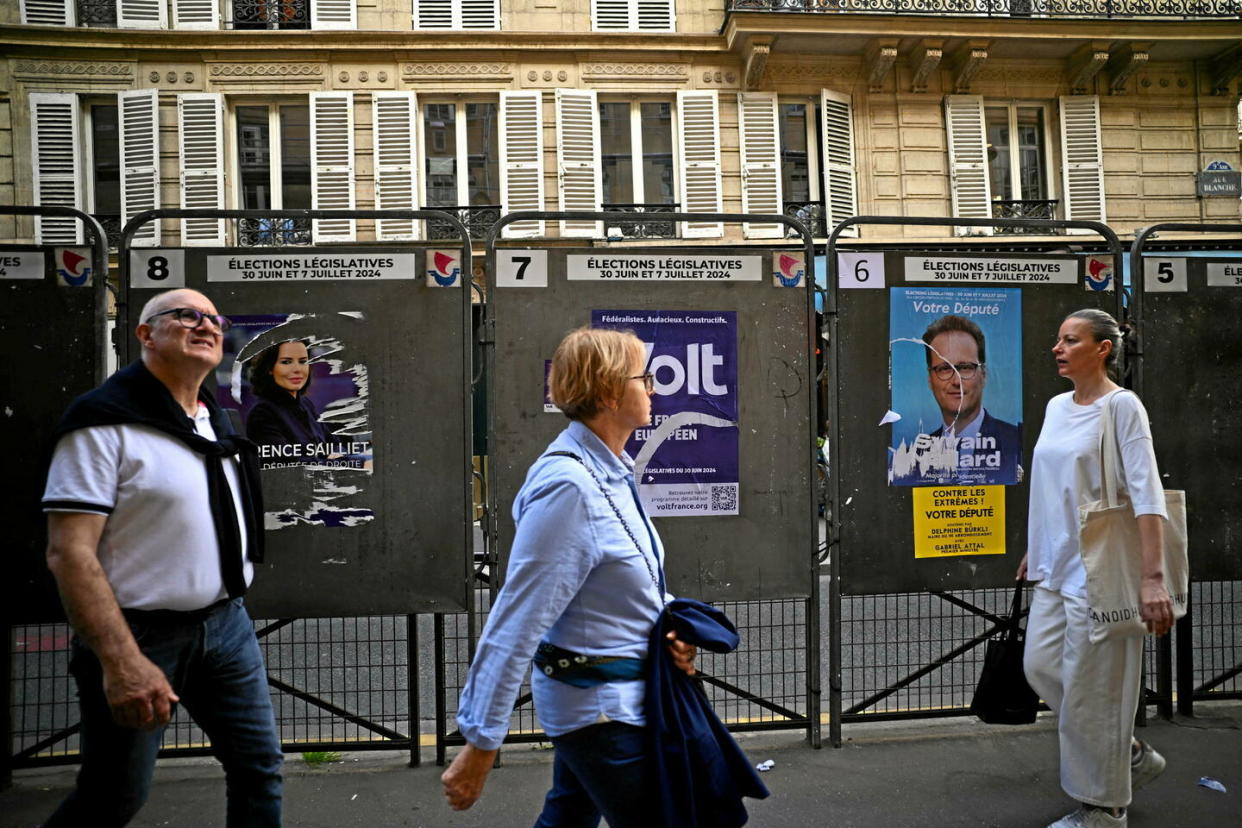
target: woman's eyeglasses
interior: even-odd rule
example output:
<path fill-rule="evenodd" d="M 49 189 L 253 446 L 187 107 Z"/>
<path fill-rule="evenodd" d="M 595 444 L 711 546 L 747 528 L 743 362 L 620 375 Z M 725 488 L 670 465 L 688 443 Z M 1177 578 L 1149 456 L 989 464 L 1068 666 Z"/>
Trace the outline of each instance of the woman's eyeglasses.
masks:
<path fill-rule="evenodd" d="M 188 329 L 195 329 L 201 325 L 202 321 L 206 319 L 213 323 L 221 332 L 227 331 L 232 324 L 228 318 L 219 314 L 208 314 L 192 308 L 181 307 L 166 310 L 156 313 L 146 319 L 147 323 L 159 316 L 172 315 L 180 325 Z"/>
<path fill-rule="evenodd" d="M 962 379 L 967 380 L 974 378 L 978 370 L 985 363 L 973 362 L 963 362 L 954 364 L 943 363 L 930 367 L 929 370 L 934 373 L 937 378 L 943 381 L 948 380 L 956 374 L 960 375 Z"/>
<path fill-rule="evenodd" d="M 642 380 L 647 393 L 652 393 L 654 390 L 654 375 L 649 372 L 634 376 L 628 377 L 627 380 Z"/>

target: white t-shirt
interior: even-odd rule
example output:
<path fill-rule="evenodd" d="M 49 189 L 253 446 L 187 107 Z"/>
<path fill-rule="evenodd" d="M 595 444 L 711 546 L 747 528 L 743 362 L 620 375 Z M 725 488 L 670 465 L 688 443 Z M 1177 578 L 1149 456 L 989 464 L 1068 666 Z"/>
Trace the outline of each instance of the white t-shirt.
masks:
<path fill-rule="evenodd" d="M 211 512 L 204 459 L 179 440 L 149 426 L 127 424 L 89 427 L 69 432 L 56 446 L 44 495 L 44 511 L 76 512 L 108 516 L 98 547 L 99 561 L 122 609 L 164 609 L 185 611 L 203 608 L 227 596 L 221 575 L 217 539 Z M 236 459 L 227 457 L 223 466 L 232 494 L 242 538 L 243 570 L 247 584 L 253 578 L 253 566 L 245 557 L 245 527 Z M 193 423 L 199 435 L 215 441 L 207 409 L 201 405 Z"/>
<path fill-rule="evenodd" d="M 1044 422 L 1033 454 L 1028 522 L 1028 580 L 1041 582 L 1042 587 L 1073 595 L 1086 596 L 1086 576 L 1079 550 L 1079 505 L 1101 499 L 1099 432 L 1101 415 L 1111 393 L 1088 405 L 1074 403 L 1071 391 L 1052 398 L 1047 405 Z M 1128 392 L 1112 392 L 1118 395 L 1113 405 L 1122 469 L 1119 491 L 1127 493 L 1136 515 L 1155 514 L 1167 519 L 1162 486 L 1157 468 L 1148 416 L 1138 396 Z"/>

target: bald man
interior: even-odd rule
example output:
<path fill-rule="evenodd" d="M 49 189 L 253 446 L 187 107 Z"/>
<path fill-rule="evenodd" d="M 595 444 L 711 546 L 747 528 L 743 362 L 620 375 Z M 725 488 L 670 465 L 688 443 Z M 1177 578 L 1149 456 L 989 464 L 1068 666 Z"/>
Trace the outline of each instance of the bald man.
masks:
<path fill-rule="evenodd" d="M 163 730 L 180 703 L 209 737 L 226 774 L 228 826 L 278 826 L 281 820 L 282 760 L 261 653 L 242 598 L 262 553 L 262 508 L 255 446 L 235 435 L 225 413 L 200 386 L 223 357 L 223 335 L 230 323 L 201 292 L 182 289 L 156 295 L 142 310 L 135 332 L 142 357 L 72 403 L 58 427 L 43 500 L 49 535 L 47 558 L 74 633 L 70 668 L 79 688 L 82 760 L 76 786 L 46 826 L 122 826 L 129 822 L 146 800 Z"/>

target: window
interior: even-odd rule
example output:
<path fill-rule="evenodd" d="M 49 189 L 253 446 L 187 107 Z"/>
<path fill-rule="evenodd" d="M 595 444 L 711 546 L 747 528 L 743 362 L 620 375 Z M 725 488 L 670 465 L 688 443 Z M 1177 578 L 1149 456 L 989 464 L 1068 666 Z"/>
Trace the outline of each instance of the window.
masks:
<path fill-rule="evenodd" d="M 671 32 L 675 30 L 675 10 L 673 0 L 592 0 L 591 8 L 593 29 L 599 31 L 664 31 Z"/>
<path fill-rule="evenodd" d="M 44 25 L 203 30 L 220 30 L 222 11 L 225 26 L 237 29 L 357 29 L 356 0 L 21 0 L 21 22 Z M 479 0 L 455 0 L 469 4 Z M 483 0 L 492 4 L 497 0 Z"/>
<path fill-rule="evenodd" d="M 657 100 L 635 100 L 631 101 L 603 101 L 599 103 L 600 131 L 600 156 L 602 180 L 602 209 L 638 213 L 677 212 L 674 154 L 673 102 Z M 676 235 L 674 223 L 639 219 L 632 222 L 620 222 L 604 231 L 609 235 L 622 235 L 628 237 L 672 237 Z"/>
<path fill-rule="evenodd" d="M 989 182 L 993 201 L 993 217 L 1055 218 L 1055 201 L 1051 199 L 1048 158 L 1047 107 L 1041 104 L 1008 103 L 996 104 L 988 102 L 985 106 Z"/>
<path fill-rule="evenodd" d="M 240 30 L 271 29 L 311 29 L 311 0 L 232 0 L 232 28 Z"/>
<path fill-rule="evenodd" d="M 88 141 L 87 154 L 90 160 L 88 167 L 91 171 L 88 194 L 89 202 L 87 209 L 101 224 L 107 234 L 110 247 L 116 247 L 120 239 L 122 207 L 120 151 L 120 138 L 117 103 L 113 102 L 87 102 L 86 115 Z"/>
<path fill-rule="evenodd" d="M 473 237 L 484 235 L 499 218 L 501 210 L 499 119 L 498 107 L 495 102 L 458 102 L 423 102 L 422 109 L 424 159 L 424 186 L 423 203 L 426 208 L 446 208 L 457 213 Z M 456 237 L 456 231 L 433 224 L 427 229 L 432 238 Z"/>
<path fill-rule="evenodd" d="M 166 28 L 168 23 L 167 12 L 167 0 L 21 0 L 21 19 L 23 23 L 67 26 L 137 28 Z M 189 2 L 204 2 L 204 0 L 189 0 Z"/>
<path fill-rule="evenodd" d="M 417 30 L 432 29 L 461 30 L 499 30 L 499 0 L 412 0 L 413 29 Z"/>
<path fill-rule="evenodd" d="M 312 209 L 310 133 L 310 108 L 307 104 L 290 102 L 259 105 L 240 105 L 235 107 L 234 114 L 237 155 L 237 203 L 239 208 L 253 210 Z M 280 218 L 240 219 L 238 227 L 240 246 L 303 244 L 311 243 L 309 220 Z"/>

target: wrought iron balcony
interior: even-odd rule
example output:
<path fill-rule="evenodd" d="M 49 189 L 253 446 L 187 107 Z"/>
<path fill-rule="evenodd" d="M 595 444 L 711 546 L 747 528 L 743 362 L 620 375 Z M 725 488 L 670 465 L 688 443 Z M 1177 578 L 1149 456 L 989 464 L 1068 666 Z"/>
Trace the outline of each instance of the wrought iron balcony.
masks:
<path fill-rule="evenodd" d="M 613 237 L 619 236 L 628 239 L 677 238 L 676 222 L 672 221 L 646 218 L 646 214 L 671 213 L 678 212 L 680 206 L 675 203 L 605 203 L 600 206 L 605 211 L 638 215 L 635 219 L 623 218 L 614 218 L 606 221 L 604 231 L 606 236 Z"/>
<path fill-rule="evenodd" d="M 501 213 L 501 205 L 491 204 L 487 205 L 427 207 L 454 215 L 466 226 L 470 239 L 481 241 L 499 220 Z M 428 220 L 427 225 L 427 240 L 441 240 L 458 241 L 459 233 L 453 226 L 446 223 Z"/>
<path fill-rule="evenodd" d="M 726 11 L 742 12 L 841 13 L 871 14 L 1006 17 L 1059 17 L 1104 19 L 1119 18 L 1176 18 L 1189 19 L 1238 17 L 1242 12 L 1242 0 L 726 0 Z"/>
<path fill-rule="evenodd" d="M 91 216 L 98 221 L 104 230 L 107 241 L 107 245 L 109 249 L 117 249 L 121 238 L 123 225 L 120 214 L 100 214 L 96 213 Z"/>
<path fill-rule="evenodd" d="M 289 246 L 306 245 L 312 244 L 312 230 L 311 219 L 280 218 L 245 218 L 237 219 L 237 245 L 243 247 Z"/>
<path fill-rule="evenodd" d="M 801 222 L 811 231 L 813 237 L 820 238 L 827 237 L 828 233 L 825 217 L 825 206 L 823 201 L 784 201 L 784 214 Z M 788 228 L 786 234 L 789 238 L 796 235 L 792 228 Z"/>
<path fill-rule="evenodd" d="M 992 200 L 992 217 L 1011 219 L 1054 219 L 1058 200 Z M 1056 234 L 1061 231 L 1007 227 L 997 227 L 996 232 L 1000 234 L 1028 234 L 1049 235 Z"/>
<path fill-rule="evenodd" d="M 76 8 L 78 25 L 85 27 L 117 27 L 117 0 L 76 0 Z"/>
<path fill-rule="evenodd" d="M 309 29 L 311 21 L 310 8 L 310 0 L 232 0 L 232 25 L 234 29 L 244 30 L 267 29 Z"/>

